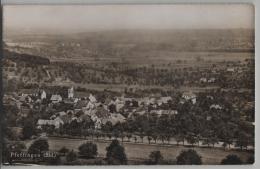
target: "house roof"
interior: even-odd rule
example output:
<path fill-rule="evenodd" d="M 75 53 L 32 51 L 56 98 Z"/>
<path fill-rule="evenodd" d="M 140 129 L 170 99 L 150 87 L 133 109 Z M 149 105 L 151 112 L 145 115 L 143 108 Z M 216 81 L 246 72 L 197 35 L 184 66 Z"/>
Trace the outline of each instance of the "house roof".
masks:
<path fill-rule="evenodd" d="M 52 95 L 50 100 L 54 101 L 58 100 L 62 100 L 62 97 L 59 95 Z"/>
<path fill-rule="evenodd" d="M 75 108 L 78 109 L 82 109 L 82 108 L 87 106 L 88 105 L 88 101 L 86 100 L 80 100 L 75 104 Z"/>

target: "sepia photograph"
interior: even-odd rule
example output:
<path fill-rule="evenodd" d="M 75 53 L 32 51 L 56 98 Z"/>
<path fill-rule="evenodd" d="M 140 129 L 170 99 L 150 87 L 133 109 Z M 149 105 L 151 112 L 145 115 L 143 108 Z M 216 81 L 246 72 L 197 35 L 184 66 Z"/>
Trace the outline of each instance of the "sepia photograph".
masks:
<path fill-rule="evenodd" d="M 62 165 L 174 165 L 249 165 L 255 163 L 255 10 L 252 4 L 135 4 L 90 5 L 2 5 L 2 72 L 3 108 L 2 129 L 3 133 L 2 146 L 2 164 L 7 166 Z"/>

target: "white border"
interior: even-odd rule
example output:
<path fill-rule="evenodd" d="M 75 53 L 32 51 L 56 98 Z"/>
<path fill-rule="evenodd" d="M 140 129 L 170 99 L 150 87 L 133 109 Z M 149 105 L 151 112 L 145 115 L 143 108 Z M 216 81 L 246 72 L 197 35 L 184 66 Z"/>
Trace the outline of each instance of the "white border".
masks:
<path fill-rule="evenodd" d="M 136 165 L 130 166 L 72 166 L 36 166 L 40 169 L 58 168 L 56 169 L 67 168 L 83 168 L 81 167 L 88 168 L 99 169 L 104 168 L 108 169 L 119 168 L 140 168 L 144 169 L 145 168 L 154 169 L 159 167 L 162 168 L 175 168 L 188 169 L 192 168 L 196 169 L 205 168 L 213 169 L 217 168 L 244 169 L 260 169 L 260 158 L 259 151 L 260 139 L 260 135 L 258 135 L 260 125 L 258 124 L 260 123 L 259 119 L 260 115 L 258 113 L 260 110 L 259 104 L 259 100 L 260 88 L 259 90 L 260 81 L 259 77 L 260 73 L 260 60 L 258 57 L 260 50 L 260 38 L 259 34 L 260 26 L 260 11 L 259 9 L 260 1 L 254 0 L 1 0 L 1 5 L 14 5 L 18 4 L 20 5 L 35 4 L 33 5 L 42 4 L 48 4 L 52 5 L 67 4 L 89 5 L 93 4 L 97 5 L 106 4 L 188 4 L 186 3 L 193 4 L 200 4 L 204 3 L 209 4 L 226 3 L 230 4 L 235 3 L 247 3 L 254 4 L 255 8 L 255 122 L 255 165 L 226 166 L 220 165 L 211 165 L 189 166 L 181 166 L 177 165 L 161 166 L 134 166 Z M 29 166 L 15 166 L 14 168 L 20 169 L 25 169 Z M 0 167 L 8 169 L 9 168 L 13 168 L 12 166 L 0 166 Z M 32 166 L 29 168 L 37 168 Z"/>

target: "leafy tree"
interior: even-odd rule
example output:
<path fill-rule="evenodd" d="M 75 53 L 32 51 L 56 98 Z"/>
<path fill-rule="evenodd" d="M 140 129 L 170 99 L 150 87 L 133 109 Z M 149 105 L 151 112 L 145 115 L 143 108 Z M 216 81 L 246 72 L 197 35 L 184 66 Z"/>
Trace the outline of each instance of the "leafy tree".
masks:
<path fill-rule="evenodd" d="M 143 144 L 143 142 L 144 134 L 142 133 L 140 133 L 139 136 L 141 139 Z"/>
<path fill-rule="evenodd" d="M 77 154 L 72 150 L 67 154 L 66 159 L 67 162 L 72 162 L 76 160 L 77 160 Z"/>
<path fill-rule="evenodd" d="M 129 142 L 132 136 L 129 132 L 126 136 L 127 136 L 128 140 Z"/>
<path fill-rule="evenodd" d="M 202 164 L 201 156 L 199 156 L 195 150 L 192 150 L 190 149 L 186 151 L 182 151 L 177 158 L 177 164 L 182 165 L 198 165 Z"/>
<path fill-rule="evenodd" d="M 248 134 L 243 131 L 241 132 L 240 133 L 239 131 L 237 140 L 236 145 L 238 148 L 239 146 L 242 151 L 242 149 L 244 148 L 242 147 L 247 148 L 248 144 L 248 141 L 250 137 L 249 134 Z"/>
<path fill-rule="evenodd" d="M 26 122 L 24 126 L 22 131 L 23 137 L 23 139 L 30 139 L 31 137 L 35 132 L 33 125 L 31 122 Z"/>
<path fill-rule="evenodd" d="M 64 155 L 68 153 L 69 151 L 70 150 L 65 147 L 63 147 L 59 150 L 59 154 L 60 153 Z"/>
<path fill-rule="evenodd" d="M 254 164 L 255 160 L 255 159 L 253 155 L 249 157 L 246 162 L 248 164 Z"/>
<path fill-rule="evenodd" d="M 90 143 L 85 143 L 79 146 L 78 151 L 79 149 L 79 155 L 84 156 L 86 158 L 92 158 L 96 157 L 97 153 L 97 145 L 93 143 L 89 142 Z"/>
<path fill-rule="evenodd" d="M 231 154 L 227 156 L 226 157 L 226 158 L 221 161 L 221 164 L 226 165 L 243 164 L 242 163 L 242 162 L 240 158 L 236 155 L 232 154 Z"/>
<path fill-rule="evenodd" d="M 114 164 L 112 165 L 119 164 L 127 164 L 127 158 L 125 152 L 124 147 L 120 145 L 118 140 L 113 140 L 110 145 L 106 148 L 107 152 L 106 156 L 107 158 L 108 164 Z"/>
<path fill-rule="evenodd" d="M 185 138 L 183 134 L 178 134 L 178 136 L 177 134 L 175 138 L 176 140 L 178 146 L 179 144 L 179 142 L 183 142 L 183 146 L 184 144 Z"/>
<path fill-rule="evenodd" d="M 47 140 L 45 139 L 37 139 L 39 140 L 35 140 L 31 145 L 28 150 L 29 153 L 36 154 L 40 154 L 45 151 L 48 151 L 49 149 L 49 145 Z"/>
<path fill-rule="evenodd" d="M 12 159 L 10 153 L 11 153 L 11 149 L 9 145 L 7 144 L 5 140 L 4 139 L 1 147 L 2 153 L 1 151 L 2 155 L 1 153 L 2 162 L 4 163 L 9 162 L 7 163 L 12 164 Z"/>
<path fill-rule="evenodd" d="M 149 135 L 147 138 L 148 140 L 149 145 L 152 139 Z"/>
<path fill-rule="evenodd" d="M 61 163 L 61 161 L 60 156 L 57 156 L 55 157 L 46 158 L 48 159 L 46 161 L 48 165 L 60 165 Z"/>
<path fill-rule="evenodd" d="M 114 104 L 110 104 L 108 108 L 109 108 L 110 113 L 115 113 L 116 111 L 116 105 Z"/>
<path fill-rule="evenodd" d="M 192 134 L 188 134 L 186 138 L 187 142 L 191 144 L 192 144 L 192 147 L 197 141 L 197 140 L 196 136 Z"/>
<path fill-rule="evenodd" d="M 154 151 L 150 153 L 149 157 L 150 159 L 149 160 L 151 164 L 160 164 L 163 160 L 163 156 L 162 156 L 160 151 Z"/>
<path fill-rule="evenodd" d="M 158 137 L 157 134 L 153 134 L 152 137 L 156 144 L 156 142 Z"/>
<path fill-rule="evenodd" d="M 109 121 L 107 122 L 103 125 L 101 126 L 101 130 L 107 133 L 111 132 L 113 128 L 113 126 L 111 122 Z"/>

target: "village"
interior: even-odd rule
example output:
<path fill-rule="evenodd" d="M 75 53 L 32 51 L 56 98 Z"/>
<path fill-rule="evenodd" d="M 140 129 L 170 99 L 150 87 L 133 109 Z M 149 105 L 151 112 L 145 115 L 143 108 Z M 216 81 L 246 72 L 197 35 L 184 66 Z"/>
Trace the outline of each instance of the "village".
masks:
<path fill-rule="evenodd" d="M 5 101 L 9 103 L 13 102 L 18 107 L 19 111 L 19 117 L 26 117 L 30 114 L 30 110 L 35 109 L 40 109 L 41 104 L 48 103 L 48 108 L 52 108 L 56 105 L 60 105 L 64 104 L 71 105 L 71 109 L 65 109 L 59 112 L 55 111 L 53 113 L 48 119 L 38 119 L 37 124 L 37 128 L 40 129 L 46 125 L 55 126 L 55 129 L 59 129 L 63 125 L 66 123 L 71 123 L 74 119 L 78 122 L 82 121 L 86 118 L 90 118 L 95 124 L 95 129 L 101 129 L 101 125 L 105 125 L 107 122 L 111 122 L 113 126 L 118 123 L 123 123 L 134 114 L 138 114 L 143 115 L 148 111 L 148 106 L 151 106 L 153 110 L 150 111 L 151 114 L 156 114 L 158 117 L 164 114 L 169 115 L 174 115 L 179 114 L 177 110 L 170 110 L 161 109 L 160 107 L 167 104 L 172 101 L 172 97 L 169 96 L 156 98 L 157 97 L 149 97 L 134 99 L 136 98 L 127 98 L 123 96 L 110 99 L 106 99 L 104 103 L 99 102 L 95 97 L 95 96 L 91 94 L 87 97 L 81 98 L 74 97 L 74 88 L 72 87 L 68 89 L 68 98 L 62 98 L 62 96 L 58 94 L 54 94 L 48 99 L 45 90 L 41 89 L 38 93 L 30 94 L 22 94 L 16 98 L 6 95 L 5 96 Z M 190 101 L 194 104 L 196 104 L 196 95 L 190 92 L 183 93 L 181 102 L 183 105 L 185 101 Z M 220 105 L 216 104 L 212 104 L 210 108 L 222 109 Z M 119 113 L 123 111 L 128 113 L 126 117 Z"/>

